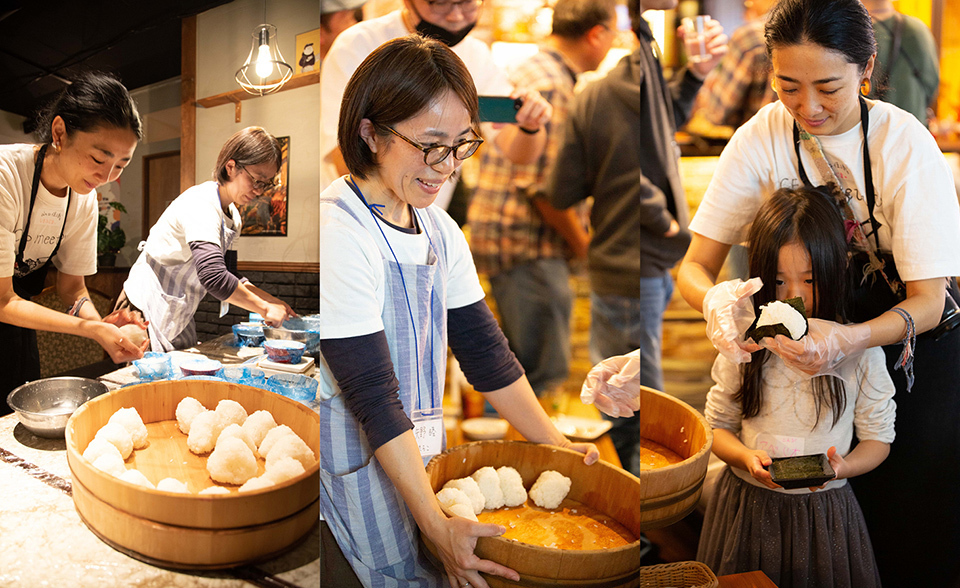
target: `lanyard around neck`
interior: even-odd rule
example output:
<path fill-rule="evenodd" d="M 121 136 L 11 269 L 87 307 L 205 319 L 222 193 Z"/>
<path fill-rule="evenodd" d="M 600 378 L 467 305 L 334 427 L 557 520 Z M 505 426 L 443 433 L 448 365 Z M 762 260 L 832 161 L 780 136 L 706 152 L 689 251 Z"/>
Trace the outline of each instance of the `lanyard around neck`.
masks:
<path fill-rule="evenodd" d="M 875 196 L 875 191 L 872 173 L 872 169 L 868 145 L 869 111 L 864 97 L 860 97 L 860 114 L 863 137 L 863 167 L 864 171 L 866 196 L 869 217 L 876 246 L 876 250 L 880 250 L 878 231 L 881 225 L 874 216 Z M 801 132 L 795 120 L 793 126 L 793 137 L 798 163 L 800 179 L 805 186 L 813 186 L 805 171 L 800 154 L 801 140 L 811 140 L 816 141 L 816 146 L 824 160 L 828 162 L 817 139 L 813 137 L 809 139 L 801 139 Z M 830 178 L 822 178 L 827 181 L 833 179 L 839 182 L 834 176 Z M 845 201 L 839 205 L 849 207 L 849 204 Z M 838 184 L 838 188 L 844 187 Z"/>
<path fill-rule="evenodd" d="M 27 213 L 27 217 L 18 247 L 18 251 L 15 263 L 22 276 L 29 272 L 29 268 L 23 259 L 30 227 L 31 219 L 37 196 L 46 150 L 49 145 L 45 144 L 38 150 L 31 190 L 30 204 Z M 54 249 L 48 258 L 53 258 L 58 251 L 61 244 L 66 222 L 66 217 L 69 212 L 72 190 L 68 185 L 67 190 L 67 205 L 64 213 L 64 217 L 57 242 Z"/>

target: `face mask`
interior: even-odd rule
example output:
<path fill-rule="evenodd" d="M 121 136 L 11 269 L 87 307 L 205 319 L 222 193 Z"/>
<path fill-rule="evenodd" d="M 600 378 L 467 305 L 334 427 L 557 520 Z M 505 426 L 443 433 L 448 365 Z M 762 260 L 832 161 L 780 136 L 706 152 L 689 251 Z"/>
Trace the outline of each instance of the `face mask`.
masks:
<path fill-rule="evenodd" d="M 475 26 L 476 22 L 472 23 L 457 31 L 453 32 L 441 27 L 428 22 L 421 16 L 411 1 L 410 6 L 419 19 L 419 22 L 414 29 L 423 36 L 435 39 L 443 43 L 449 47 L 453 47 L 463 40 Z"/>

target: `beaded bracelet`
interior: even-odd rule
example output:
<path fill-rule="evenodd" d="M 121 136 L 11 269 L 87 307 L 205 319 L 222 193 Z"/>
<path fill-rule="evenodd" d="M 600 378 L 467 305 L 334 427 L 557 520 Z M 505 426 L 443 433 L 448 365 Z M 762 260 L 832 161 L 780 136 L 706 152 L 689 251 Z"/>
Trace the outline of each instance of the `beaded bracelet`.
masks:
<path fill-rule="evenodd" d="M 89 302 L 91 299 L 85 296 L 76 300 L 75 302 L 68 311 L 68 314 L 71 316 L 78 317 L 82 306 L 85 302 Z"/>
<path fill-rule="evenodd" d="M 914 382 L 914 374 L 913 370 L 914 354 L 916 347 L 916 331 L 914 321 L 909 313 L 905 310 L 898 307 L 890 309 L 901 316 L 906 321 L 907 329 L 904 338 L 900 341 L 904 346 L 903 350 L 895 365 L 895 369 L 903 369 L 907 380 L 907 390 L 909 393 Z"/>

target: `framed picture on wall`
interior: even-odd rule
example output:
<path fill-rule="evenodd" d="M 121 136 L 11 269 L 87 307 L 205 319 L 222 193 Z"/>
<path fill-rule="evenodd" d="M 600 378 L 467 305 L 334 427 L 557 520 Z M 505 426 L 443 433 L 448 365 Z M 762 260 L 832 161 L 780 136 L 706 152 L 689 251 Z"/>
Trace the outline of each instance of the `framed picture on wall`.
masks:
<path fill-rule="evenodd" d="M 295 74 L 306 73 L 319 70 L 319 59 L 318 55 L 320 42 L 320 28 L 296 35 L 296 57 Z"/>
<path fill-rule="evenodd" d="M 278 177 L 280 182 L 278 186 L 263 193 L 249 204 L 240 208 L 243 223 L 240 235 L 271 236 L 287 236 L 289 159 L 289 149 L 290 137 L 278 137 L 281 147 L 281 153 L 282 157 Z"/>

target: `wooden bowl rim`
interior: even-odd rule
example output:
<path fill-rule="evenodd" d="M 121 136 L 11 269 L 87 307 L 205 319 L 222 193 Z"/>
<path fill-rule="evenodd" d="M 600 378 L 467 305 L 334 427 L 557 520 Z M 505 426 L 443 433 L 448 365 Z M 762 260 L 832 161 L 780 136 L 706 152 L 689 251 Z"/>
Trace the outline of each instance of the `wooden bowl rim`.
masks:
<path fill-rule="evenodd" d="M 656 475 L 664 475 L 663 473 L 686 466 L 688 463 L 695 463 L 705 458 L 708 459 L 711 451 L 714 438 L 712 428 L 703 415 L 689 404 L 682 400 L 660 391 L 641 385 L 641 393 L 650 393 L 671 401 L 679 405 L 695 416 L 698 421 L 705 430 L 706 436 L 703 446 L 694 454 L 680 462 L 657 468 L 641 472 L 641 476 Z"/>

